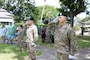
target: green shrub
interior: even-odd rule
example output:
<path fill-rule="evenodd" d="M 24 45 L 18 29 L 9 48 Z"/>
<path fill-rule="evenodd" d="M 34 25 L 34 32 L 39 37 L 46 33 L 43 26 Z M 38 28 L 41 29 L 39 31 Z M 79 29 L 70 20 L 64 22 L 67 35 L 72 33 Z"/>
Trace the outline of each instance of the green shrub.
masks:
<path fill-rule="evenodd" d="M 25 25 L 23 23 L 15 23 L 15 26 Z"/>
<path fill-rule="evenodd" d="M 0 22 L 0 27 L 2 25 Z"/>
<path fill-rule="evenodd" d="M 80 26 L 76 25 L 78 26 L 74 26 L 74 30 L 76 31 L 80 30 Z"/>
<path fill-rule="evenodd" d="M 22 21 L 20 22 L 15 23 L 15 27 L 16 26 L 24 25 L 23 26 L 26 24 Z"/>

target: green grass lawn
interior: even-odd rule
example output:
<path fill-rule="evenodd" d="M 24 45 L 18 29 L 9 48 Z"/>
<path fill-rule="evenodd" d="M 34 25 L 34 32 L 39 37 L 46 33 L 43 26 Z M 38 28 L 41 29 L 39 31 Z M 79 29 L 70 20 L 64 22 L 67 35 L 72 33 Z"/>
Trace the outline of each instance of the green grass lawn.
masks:
<path fill-rule="evenodd" d="M 0 42 L 0 60 L 27 60 L 28 58 L 28 53 L 25 47 L 25 49 L 24 49 L 23 53 L 20 52 L 18 47 L 16 46 L 5 44 L 1 44 Z M 42 54 L 41 51 L 36 51 L 38 52 L 35 54 L 40 55 Z"/>
<path fill-rule="evenodd" d="M 1 37 L 0 35 L 0 39 L 1 41 Z"/>
<path fill-rule="evenodd" d="M 0 60 L 27 60 L 28 58 L 28 53 L 26 48 L 25 48 L 23 53 L 20 52 L 18 47 L 16 46 L 5 44 L 1 44 L 0 42 Z M 78 43 L 78 47 L 81 48 L 85 48 L 90 47 L 90 36 L 83 36 L 85 37 L 78 36 L 77 39 Z M 39 39 L 36 43 L 37 45 L 49 47 L 54 47 L 54 44 L 48 43 L 42 43 L 40 36 Z M 37 55 L 41 55 L 43 53 L 41 51 L 37 51 Z"/>
<path fill-rule="evenodd" d="M 46 43 L 42 43 L 42 41 L 41 37 L 39 37 L 36 43 L 37 45 L 49 47 L 54 47 L 54 44 L 50 43 L 47 43 L 47 40 Z"/>
<path fill-rule="evenodd" d="M 83 36 L 78 36 L 77 38 L 77 42 L 78 48 L 85 48 L 90 47 L 90 36 L 85 36 L 81 37 Z M 54 47 L 54 44 L 46 43 L 42 43 L 40 36 L 39 39 L 36 43 L 37 45 L 49 47 Z"/>
<path fill-rule="evenodd" d="M 90 36 L 82 36 L 84 37 L 78 36 L 77 40 L 78 38 L 78 42 L 76 43 L 78 43 L 78 47 L 81 48 L 85 48 L 90 47 Z"/>

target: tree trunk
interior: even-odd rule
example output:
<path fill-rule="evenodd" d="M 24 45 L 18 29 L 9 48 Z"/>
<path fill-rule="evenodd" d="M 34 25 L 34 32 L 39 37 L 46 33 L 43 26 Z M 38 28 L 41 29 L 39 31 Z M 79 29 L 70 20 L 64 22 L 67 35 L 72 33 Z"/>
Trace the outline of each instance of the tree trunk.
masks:
<path fill-rule="evenodd" d="M 70 22 L 70 26 L 73 27 L 74 25 L 74 15 L 70 10 L 70 18 L 71 18 Z"/>

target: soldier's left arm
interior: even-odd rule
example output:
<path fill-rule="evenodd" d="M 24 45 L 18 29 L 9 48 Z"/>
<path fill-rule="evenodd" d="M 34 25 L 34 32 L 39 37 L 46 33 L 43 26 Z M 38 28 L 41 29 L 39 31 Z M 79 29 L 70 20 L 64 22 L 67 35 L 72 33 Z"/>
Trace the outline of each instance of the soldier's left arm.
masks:
<path fill-rule="evenodd" d="M 35 26 L 33 31 L 34 37 L 33 43 L 34 42 L 38 40 L 38 31 L 36 26 Z"/>
<path fill-rule="evenodd" d="M 69 41 L 70 47 L 69 45 L 70 49 L 70 54 L 74 54 L 75 53 L 77 48 L 76 49 L 77 45 L 76 47 L 77 43 L 75 33 L 73 29 L 71 27 L 69 30 L 68 36 L 69 34 L 68 39 L 69 37 Z"/>

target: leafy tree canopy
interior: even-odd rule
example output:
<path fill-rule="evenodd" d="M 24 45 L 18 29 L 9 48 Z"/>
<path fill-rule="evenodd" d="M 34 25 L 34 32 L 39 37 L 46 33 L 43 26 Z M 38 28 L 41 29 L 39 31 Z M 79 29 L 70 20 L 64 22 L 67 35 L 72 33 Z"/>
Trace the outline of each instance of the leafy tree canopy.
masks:
<path fill-rule="evenodd" d="M 58 0 L 61 2 L 60 6 L 61 4 L 61 9 L 60 7 L 59 11 L 65 14 L 69 17 L 70 17 L 70 23 L 73 28 L 74 22 L 74 16 L 75 16 L 80 13 L 85 11 L 86 6 L 85 6 L 84 2 L 85 4 L 85 0 Z"/>

